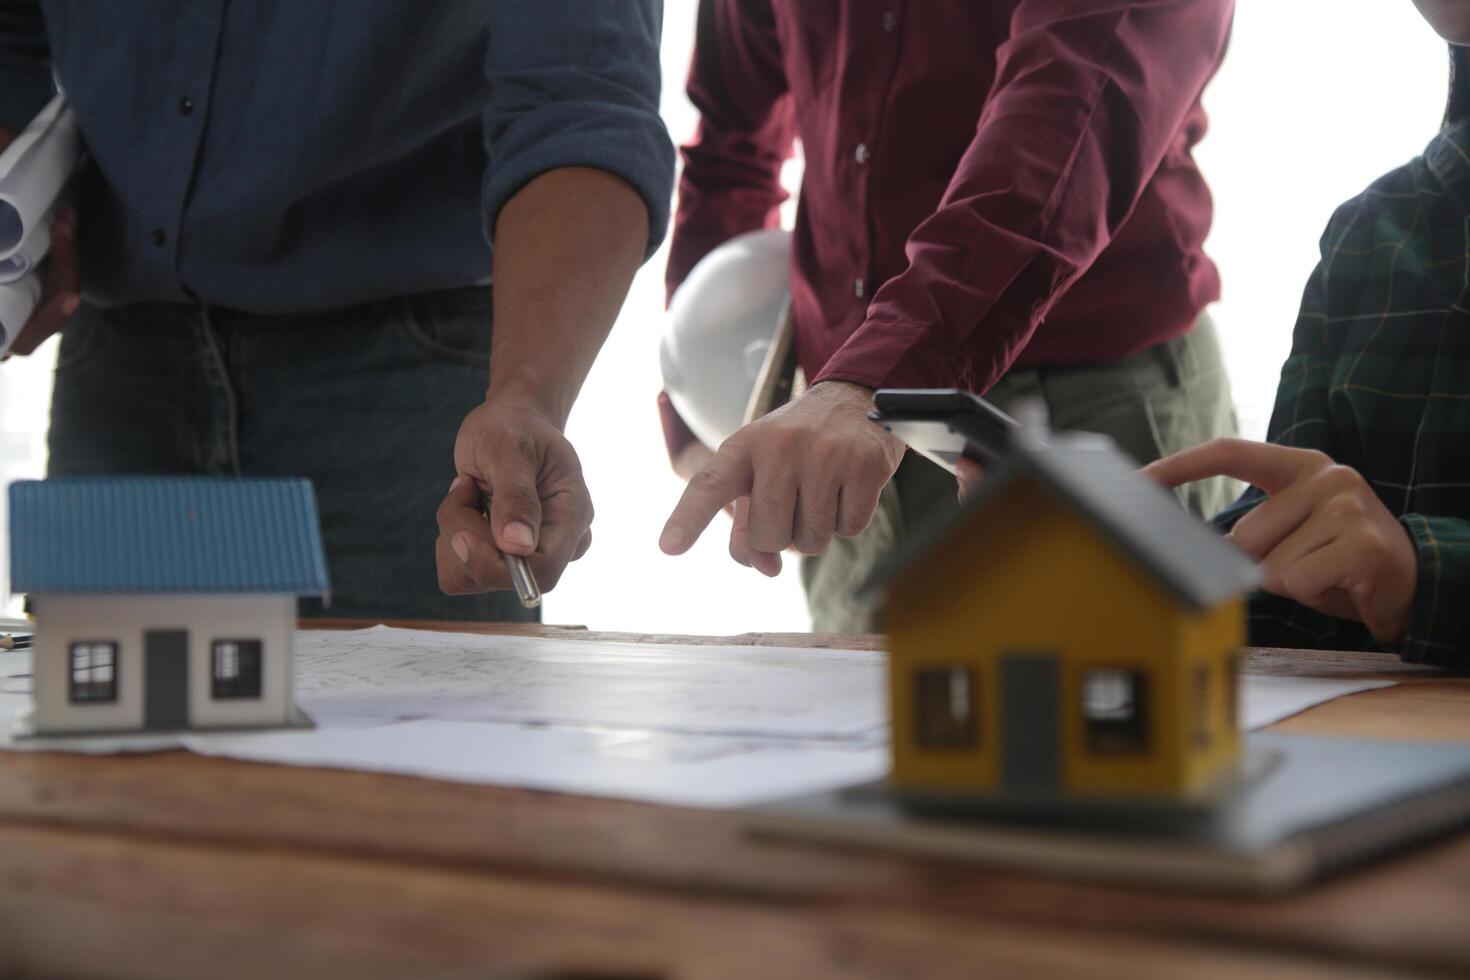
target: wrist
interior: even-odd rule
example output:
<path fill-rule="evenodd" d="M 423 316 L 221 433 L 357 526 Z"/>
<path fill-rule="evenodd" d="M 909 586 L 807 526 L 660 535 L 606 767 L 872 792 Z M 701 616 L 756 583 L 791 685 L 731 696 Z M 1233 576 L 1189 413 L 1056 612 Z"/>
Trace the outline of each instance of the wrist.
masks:
<path fill-rule="evenodd" d="M 559 430 L 564 430 L 577 392 L 566 393 L 557 391 L 556 385 L 534 377 L 523 375 L 497 377 L 493 376 L 485 394 L 485 404 L 496 406 L 513 407 L 542 416 Z"/>
<path fill-rule="evenodd" d="M 820 382 L 813 386 L 803 398 L 813 400 L 830 419 L 844 425 L 853 425 L 879 436 L 888 446 L 887 452 L 896 460 L 902 456 L 907 446 L 887 429 L 869 420 L 873 408 L 874 389 L 852 382 L 831 380 Z"/>
<path fill-rule="evenodd" d="M 866 407 L 871 406 L 875 390 L 858 383 L 838 380 L 825 380 L 813 385 L 808 391 L 807 396 L 848 402 Z"/>

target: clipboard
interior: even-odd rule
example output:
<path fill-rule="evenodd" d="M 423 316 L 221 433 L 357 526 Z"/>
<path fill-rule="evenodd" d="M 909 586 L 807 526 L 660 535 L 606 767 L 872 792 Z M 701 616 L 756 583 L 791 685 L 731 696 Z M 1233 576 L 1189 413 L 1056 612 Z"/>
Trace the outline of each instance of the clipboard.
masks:
<path fill-rule="evenodd" d="M 748 425 L 794 399 L 804 392 L 806 385 L 797 362 L 794 325 L 789 298 L 782 308 L 774 335 L 764 358 L 742 420 L 742 425 Z"/>

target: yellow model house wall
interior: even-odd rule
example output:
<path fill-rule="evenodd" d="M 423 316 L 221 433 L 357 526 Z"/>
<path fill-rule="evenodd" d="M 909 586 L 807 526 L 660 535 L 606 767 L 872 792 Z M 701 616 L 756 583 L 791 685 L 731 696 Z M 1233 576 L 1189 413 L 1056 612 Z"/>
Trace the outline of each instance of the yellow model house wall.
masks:
<path fill-rule="evenodd" d="M 1224 685 L 1231 652 L 1239 646 L 1243 618 L 1238 603 L 1199 614 L 1181 606 L 1090 523 L 1044 488 L 1022 478 L 890 587 L 882 625 L 889 635 L 894 784 L 907 789 L 990 790 L 999 788 L 1002 724 L 999 660 L 1006 653 L 1044 652 L 1057 654 L 1061 668 L 1060 721 L 1061 789 L 1082 794 L 1175 794 L 1191 792 L 1209 780 L 1238 750 L 1238 738 L 1219 729 L 1226 721 Z M 1142 754 L 1099 756 L 1088 752 L 1082 706 L 1082 676 L 1090 668 L 1123 668 L 1148 674 L 1148 744 Z M 919 749 L 915 736 L 913 674 L 916 669 L 968 665 L 977 675 L 979 738 L 971 750 Z M 1189 670 L 1200 664 L 1210 669 L 1211 735 L 1206 749 L 1195 746 Z"/>
<path fill-rule="evenodd" d="M 1187 653 L 1179 658 L 1180 681 L 1190 692 L 1183 715 L 1185 729 L 1180 735 L 1187 747 L 1184 783 L 1188 792 L 1202 792 L 1239 757 L 1242 746 L 1239 718 L 1239 664 L 1246 638 L 1244 600 L 1237 599 L 1210 610 L 1191 614 L 1185 610 L 1179 614 L 1181 637 L 1178 649 Z M 1207 697 L 1201 704 L 1194 696 L 1195 673 L 1200 671 L 1208 676 Z"/>

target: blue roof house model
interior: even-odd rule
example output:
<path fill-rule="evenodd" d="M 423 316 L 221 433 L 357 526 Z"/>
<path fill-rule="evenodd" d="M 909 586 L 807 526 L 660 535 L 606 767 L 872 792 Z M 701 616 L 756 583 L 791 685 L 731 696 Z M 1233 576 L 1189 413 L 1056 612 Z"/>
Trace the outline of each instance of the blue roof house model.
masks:
<path fill-rule="evenodd" d="M 21 733 L 31 735 L 291 726 L 307 723 L 294 704 L 292 660 L 297 597 L 330 594 L 313 488 L 306 480 L 169 477 L 96 477 L 17 482 L 9 488 L 11 590 L 29 595 L 36 621 L 33 709 Z"/>

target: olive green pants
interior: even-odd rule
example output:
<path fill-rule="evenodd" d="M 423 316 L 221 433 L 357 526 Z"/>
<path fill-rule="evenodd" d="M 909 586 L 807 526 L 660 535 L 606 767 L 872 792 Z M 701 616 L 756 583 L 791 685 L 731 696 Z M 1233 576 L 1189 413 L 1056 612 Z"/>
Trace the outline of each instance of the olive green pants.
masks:
<path fill-rule="evenodd" d="M 988 401 L 1013 414 L 1018 404 L 1033 398 L 1045 403 L 1053 430 L 1083 430 L 1107 434 L 1141 464 L 1219 436 L 1236 433 L 1232 398 L 1215 329 L 1207 314 L 1202 316 L 1193 331 L 1119 362 L 1011 371 L 986 394 Z M 874 520 L 862 534 L 850 539 L 834 538 L 825 554 L 803 558 L 802 575 L 815 632 L 872 633 L 873 612 L 855 596 L 876 566 L 914 530 L 957 506 L 955 477 L 915 453 L 909 453 L 884 491 Z M 1220 478 L 1187 485 L 1178 491 L 1182 504 L 1202 518 L 1213 515 L 1235 499 L 1241 489 L 1232 481 Z"/>

